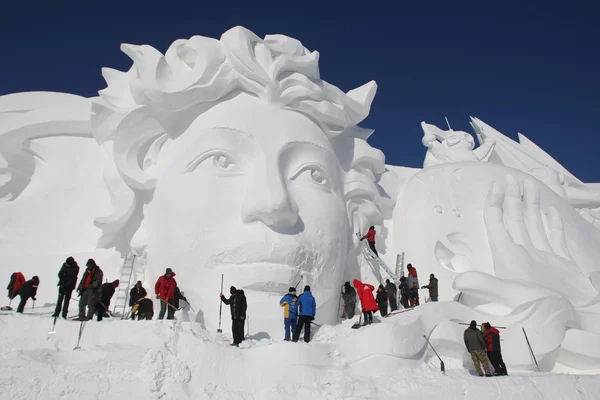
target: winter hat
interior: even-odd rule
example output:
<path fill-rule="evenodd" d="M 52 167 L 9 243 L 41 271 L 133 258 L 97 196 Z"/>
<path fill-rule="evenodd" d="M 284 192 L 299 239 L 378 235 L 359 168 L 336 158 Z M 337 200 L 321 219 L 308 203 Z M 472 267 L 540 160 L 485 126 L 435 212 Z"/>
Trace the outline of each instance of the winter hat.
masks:
<path fill-rule="evenodd" d="M 482 325 L 483 328 L 486 329 L 486 330 L 491 328 L 491 326 L 489 322 L 484 322 Z"/>
<path fill-rule="evenodd" d="M 230 289 L 230 294 L 232 294 L 232 295 L 236 293 L 237 289 L 233 286 L 231 286 Z"/>
<path fill-rule="evenodd" d="M 432 272 L 430 275 L 430 278 L 435 278 L 435 276 Z"/>
<path fill-rule="evenodd" d="M 381 283 L 378 288 L 379 291 L 379 289 L 384 290 L 384 287 Z"/>
<path fill-rule="evenodd" d="M 311 287 L 308 285 L 307 285 L 304 287 L 304 291 L 311 291 Z"/>
<path fill-rule="evenodd" d="M 407 269 L 409 269 L 409 270 L 413 268 L 412 266 L 413 265 L 409 263 L 408 265 L 407 263 Z"/>
<path fill-rule="evenodd" d="M 71 256 L 69 256 L 66 260 L 66 264 L 71 266 L 75 266 L 76 264 L 76 263 L 73 257 Z"/>
<path fill-rule="evenodd" d="M 386 284 L 389 284 L 390 282 L 390 280 L 388 279 L 386 279 Z"/>
<path fill-rule="evenodd" d="M 405 282 L 406 281 L 406 277 L 402 276 L 400 279 L 400 282 Z"/>
<path fill-rule="evenodd" d="M 38 276 L 33 276 L 32 279 L 33 280 L 39 284 L 39 280 Z"/>
<path fill-rule="evenodd" d="M 472 328 L 476 329 L 477 325 L 476 321 L 474 320 L 473 319 L 470 323 L 470 328 Z"/>
<path fill-rule="evenodd" d="M 97 267 L 97 265 L 95 261 L 95 260 L 90 258 L 86 263 L 87 268 L 88 267 L 92 267 L 93 268 Z"/>
<path fill-rule="evenodd" d="M 350 282 L 345 282 L 344 286 L 346 289 L 351 288 Z"/>
<path fill-rule="evenodd" d="M 119 282 L 120 282 L 118 279 L 114 281 L 113 280 L 112 285 L 115 289 L 116 288 L 119 286 Z"/>
<path fill-rule="evenodd" d="M 293 292 L 295 295 L 296 291 L 295 287 L 290 287 L 288 291 L 288 293 L 292 294 Z"/>
<path fill-rule="evenodd" d="M 171 268 L 166 268 L 165 274 L 173 274 L 173 272 Z"/>
<path fill-rule="evenodd" d="M 136 285 L 140 285 L 141 286 L 142 285 L 142 281 L 138 280 L 136 283 Z"/>

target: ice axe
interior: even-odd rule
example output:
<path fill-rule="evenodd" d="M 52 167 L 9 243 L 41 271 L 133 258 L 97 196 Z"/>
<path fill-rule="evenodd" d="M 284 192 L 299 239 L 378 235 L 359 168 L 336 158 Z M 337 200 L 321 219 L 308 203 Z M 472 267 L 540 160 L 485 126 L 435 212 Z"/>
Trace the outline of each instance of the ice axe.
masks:
<path fill-rule="evenodd" d="M 221 333 L 223 332 L 221 328 L 222 309 L 222 305 L 223 303 L 221 299 L 219 302 L 219 326 L 217 330 L 217 333 Z M 223 286 L 224 274 L 222 274 L 221 285 L 221 289 L 220 293 L 224 292 L 223 291 Z"/>
<path fill-rule="evenodd" d="M 423 335 L 427 343 L 431 348 L 437 357 L 440 361 L 441 365 L 441 373 L 442 371 L 445 375 L 445 365 L 443 361 L 438 354 L 430 342 L 426 335 Z"/>

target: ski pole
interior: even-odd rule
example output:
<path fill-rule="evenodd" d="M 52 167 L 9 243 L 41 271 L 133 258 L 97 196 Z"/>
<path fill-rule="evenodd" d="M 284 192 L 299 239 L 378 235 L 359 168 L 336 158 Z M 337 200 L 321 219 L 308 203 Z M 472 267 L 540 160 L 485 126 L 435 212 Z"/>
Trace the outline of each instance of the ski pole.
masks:
<path fill-rule="evenodd" d="M 431 348 L 437 357 L 440 361 L 441 365 L 441 373 L 442 371 L 445 375 L 445 365 L 444 363 L 432 345 L 426 335 L 423 335 L 427 343 Z"/>
<path fill-rule="evenodd" d="M 217 333 L 221 333 L 223 332 L 221 327 L 222 313 L 222 306 L 223 302 L 221 299 L 219 302 L 219 326 L 217 330 Z M 224 274 L 222 274 L 221 285 L 221 293 L 220 291 L 221 295 L 223 291 L 223 286 Z"/>

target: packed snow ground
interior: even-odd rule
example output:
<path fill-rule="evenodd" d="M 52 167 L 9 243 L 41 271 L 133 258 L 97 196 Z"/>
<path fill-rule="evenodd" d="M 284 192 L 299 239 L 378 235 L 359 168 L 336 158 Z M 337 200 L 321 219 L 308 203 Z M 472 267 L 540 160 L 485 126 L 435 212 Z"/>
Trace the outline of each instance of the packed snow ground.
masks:
<path fill-rule="evenodd" d="M 48 335 L 52 324 L 52 307 L 35 308 L 35 315 L 4 314 L 0 316 L 0 399 L 11 399 L 197 399 L 385 399 L 396 398 L 419 399 L 600 399 L 600 377 L 595 375 L 584 376 L 509 370 L 510 377 L 481 378 L 475 375 L 471 362 L 445 359 L 446 375 L 440 372 L 439 360 L 427 353 L 426 362 L 413 369 L 386 367 L 389 356 L 375 354 L 372 359 L 352 367 L 340 356 L 339 345 L 343 339 L 358 335 L 375 326 L 352 330 L 352 320 L 336 326 L 325 326 L 316 330 L 310 344 L 287 342 L 250 329 L 249 339 L 238 349 L 230 346 L 229 321 L 224 320 L 224 334 L 205 331 L 198 323 L 179 321 L 137 321 L 106 319 L 101 323 L 93 321 L 87 323 L 82 337 L 80 350 L 74 350 L 80 323 L 73 321 L 58 320 L 55 335 Z M 391 318 L 407 318 L 407 312 Z M 25 313 L 33 312 L 29 306 Z M 366 341 L 363 346 L 373 345 Z"/>

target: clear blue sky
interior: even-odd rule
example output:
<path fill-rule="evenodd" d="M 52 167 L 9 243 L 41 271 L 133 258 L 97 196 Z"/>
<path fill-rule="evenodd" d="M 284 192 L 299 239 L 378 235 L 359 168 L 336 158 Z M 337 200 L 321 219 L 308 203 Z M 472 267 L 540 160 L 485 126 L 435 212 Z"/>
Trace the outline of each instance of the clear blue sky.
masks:
<path fill-rule="evenodd" d="M 262 37 L 269 33 L 281 33 L 300 39 L 306 47 L 321 52 L 321 77 L 346 91 L 373 79 L 380 85 L 370 116 L 362 125 L 376 129 L 370 143 L 384 150 L 390 164 L 420 167 L 425 151 L 421 144 L 420 121 L 425 121 L 443 126 L 447 115 L 453 128 L 470 131 L 467 117 L 475 115 L 514 139 L 518 131 L 526 135 L 584 181 L 600 182 L 600 48 L 600 2 L 595 0 L 498 2 L 403 1 L 319 2 L 214 1 L 76 2 L 39 0 L 31 2 L 3 2 L 0 11 L 0 94 L 36 90 L 59 91 L 94 97 L 105 86 L 99 68 L 107 66 L 126 71 L 132 63 L 119 49 L 119 43 L 149 44 L 164 52 L 174 40 L 198 34 L 218 38 L 222 32 L 236 25 L 243 25 Z"/>

